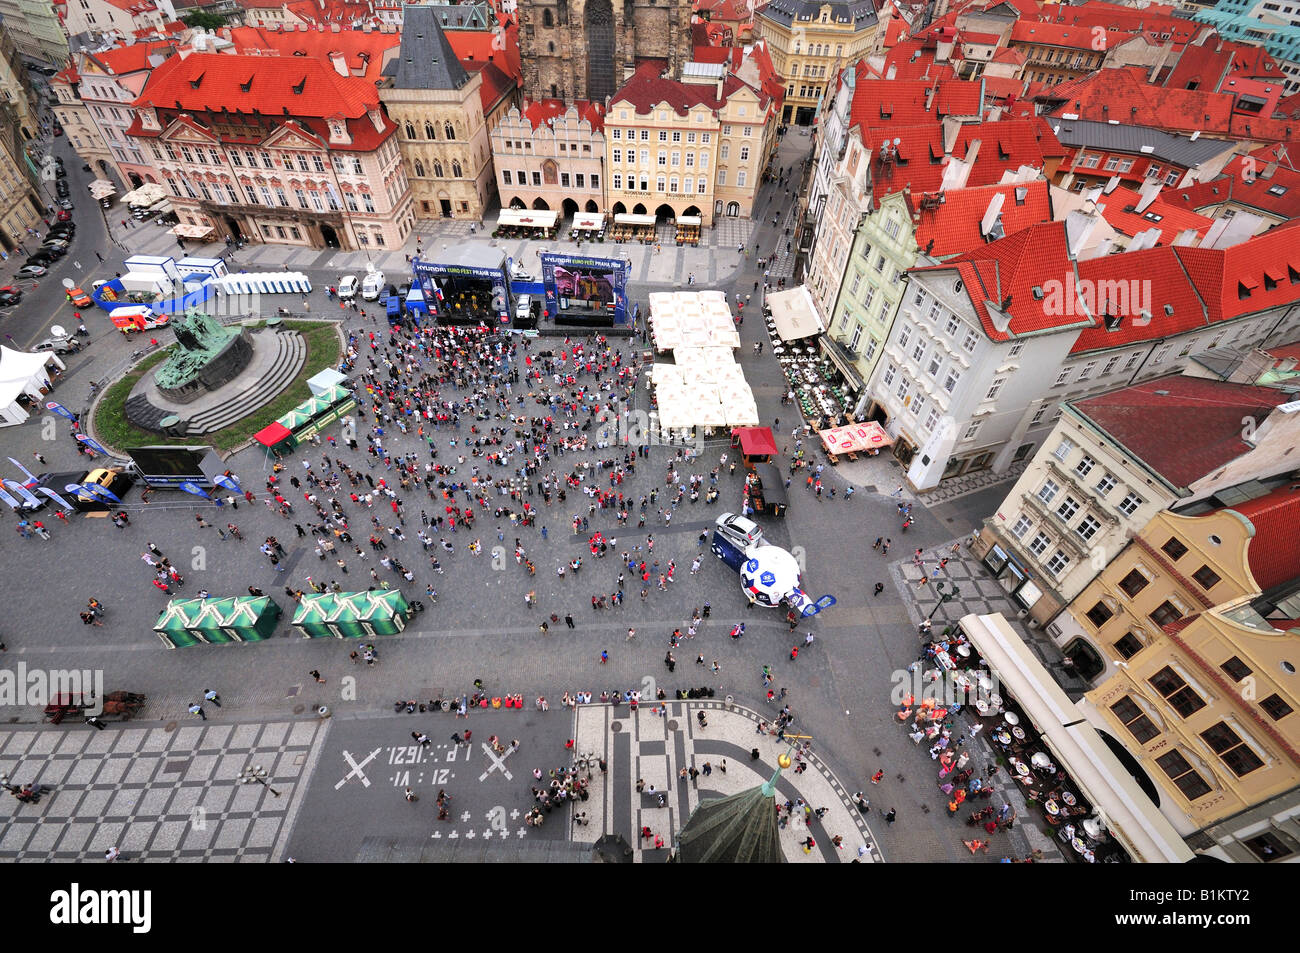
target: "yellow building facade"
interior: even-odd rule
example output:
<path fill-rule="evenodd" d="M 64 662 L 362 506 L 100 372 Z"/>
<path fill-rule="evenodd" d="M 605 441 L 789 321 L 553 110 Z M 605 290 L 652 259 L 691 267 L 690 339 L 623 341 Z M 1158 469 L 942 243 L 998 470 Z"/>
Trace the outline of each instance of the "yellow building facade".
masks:
<path fill-rule="evenodd" d="M 1300 785 L 1300 675 L 1300 618 L 1300 565 L 1292 538 L 1300 511 L 1300 494 L 1286 486 L 1265 496 L 1199 516 L 1157 515 L 1075 600 L 1071 609 L 1105 654 L 1112 673 L 1085 696 L 1091 719 L 1132 753 L 1156 791 L 1161 810 L 1185 837 Z"/>
<path fill-rule="evenodd" d="M 782 124 L 811 125 L 823 95 L 829 90 L 832 96 L 840 70 L 868 55 L 875 43 L 879 23 L 871 0 L 823 2 L 816 0 L 773 0 L 758 12 L 755 18 L 757 39 L 766 40 L 775 71 L 785 84 L 786 92 L 781 118 Z"/>

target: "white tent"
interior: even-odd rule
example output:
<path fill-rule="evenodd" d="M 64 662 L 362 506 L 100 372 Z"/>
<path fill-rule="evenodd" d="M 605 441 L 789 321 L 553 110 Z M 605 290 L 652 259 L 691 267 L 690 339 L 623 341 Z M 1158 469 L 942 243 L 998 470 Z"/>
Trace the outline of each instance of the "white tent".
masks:
<path fill-rule="evenodd" d="M 824 330 L 810 293 L 804 284 L 790 290 L 768 293 L 766 300 L 779 337 L 784 341 L 792 341 L 814 336 Z"/>
<path fill-rule="evenodd" d="M 321 396 L 331 390 L 336 386 L 345 383 L 348 378 L 334 368 L 325 368 L 307 381 L 310 392 L 315 396 Z"/>
<path fill-rule="evenodd" d="M 0 426 L 11 426 L 23 423 L 30 415 L 18 402 L 23 393 L 39 402 L 51 387 L 51 368 L 64 369 L 64 362 L 52 352 L 31 353 L 14 350 L 5 346 L 0 346 Z"/>

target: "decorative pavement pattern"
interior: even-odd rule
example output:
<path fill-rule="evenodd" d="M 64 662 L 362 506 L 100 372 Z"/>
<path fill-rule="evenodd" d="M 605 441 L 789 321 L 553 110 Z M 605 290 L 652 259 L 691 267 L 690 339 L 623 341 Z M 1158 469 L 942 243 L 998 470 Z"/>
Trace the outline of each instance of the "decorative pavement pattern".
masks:
<path fill-rule="evenodd" d="M 315 721 L 111 728 L 100 731 L 89 728 L 0 731 L 0 757 L 12 784 L 38 782 L 50 789 L 36 805 L 10 798 L 3 800 L 0 861 L 82 861 L 100 858 L 108 847 L 117 846 L 127 861 L 262 862 L 278 859 L 296 812 L 299 781 L 310 772 L 323 723 Z M 256 764 L 266 769 L 270 785 L 238 782 L 240 772 Z M 40 764 L 34 778 L 25 767 Z"/>

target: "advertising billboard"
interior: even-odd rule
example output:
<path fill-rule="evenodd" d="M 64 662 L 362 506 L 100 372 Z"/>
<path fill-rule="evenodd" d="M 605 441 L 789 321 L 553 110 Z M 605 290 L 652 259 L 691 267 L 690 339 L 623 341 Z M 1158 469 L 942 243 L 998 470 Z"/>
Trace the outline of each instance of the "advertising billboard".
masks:
<path fill-rule="evenodd" d="M 626 325 L 629 316 L 626 287 L 630 274 L 630 263 L 626 260 L 552 254 L 542 254 L 541 259 L 547 310 L 561 323 L 611 323 L 616 326 Z"/>

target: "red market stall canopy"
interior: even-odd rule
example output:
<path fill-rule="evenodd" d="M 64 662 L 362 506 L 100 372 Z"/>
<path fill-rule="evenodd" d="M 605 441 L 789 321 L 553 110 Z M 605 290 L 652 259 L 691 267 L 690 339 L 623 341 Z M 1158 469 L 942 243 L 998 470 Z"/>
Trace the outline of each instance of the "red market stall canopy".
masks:
<path fill-rule="evenodd" d="M 768 456 L 777 454 L 777 447 L 771 429 L 766 427 L 741 427 L 732 429 L 733 446 L 738 442 L 743 455 L 747 457 L 756 456 Z"/>
<path fill-rule="evenodd" d="M 274 449 L 294 438 L 289 429 L 278 422 L 274 422 L 255 434 L 254 439 L 261 445 L 268 449 Z"/>
<path fill-rule="evenodd" d="M 869 421 L 820 431 L 820 436 L 828 452 L 834 454 L 843 454 L 876 450 L 892 445 L 893 440 L 876 421 Z"/>

